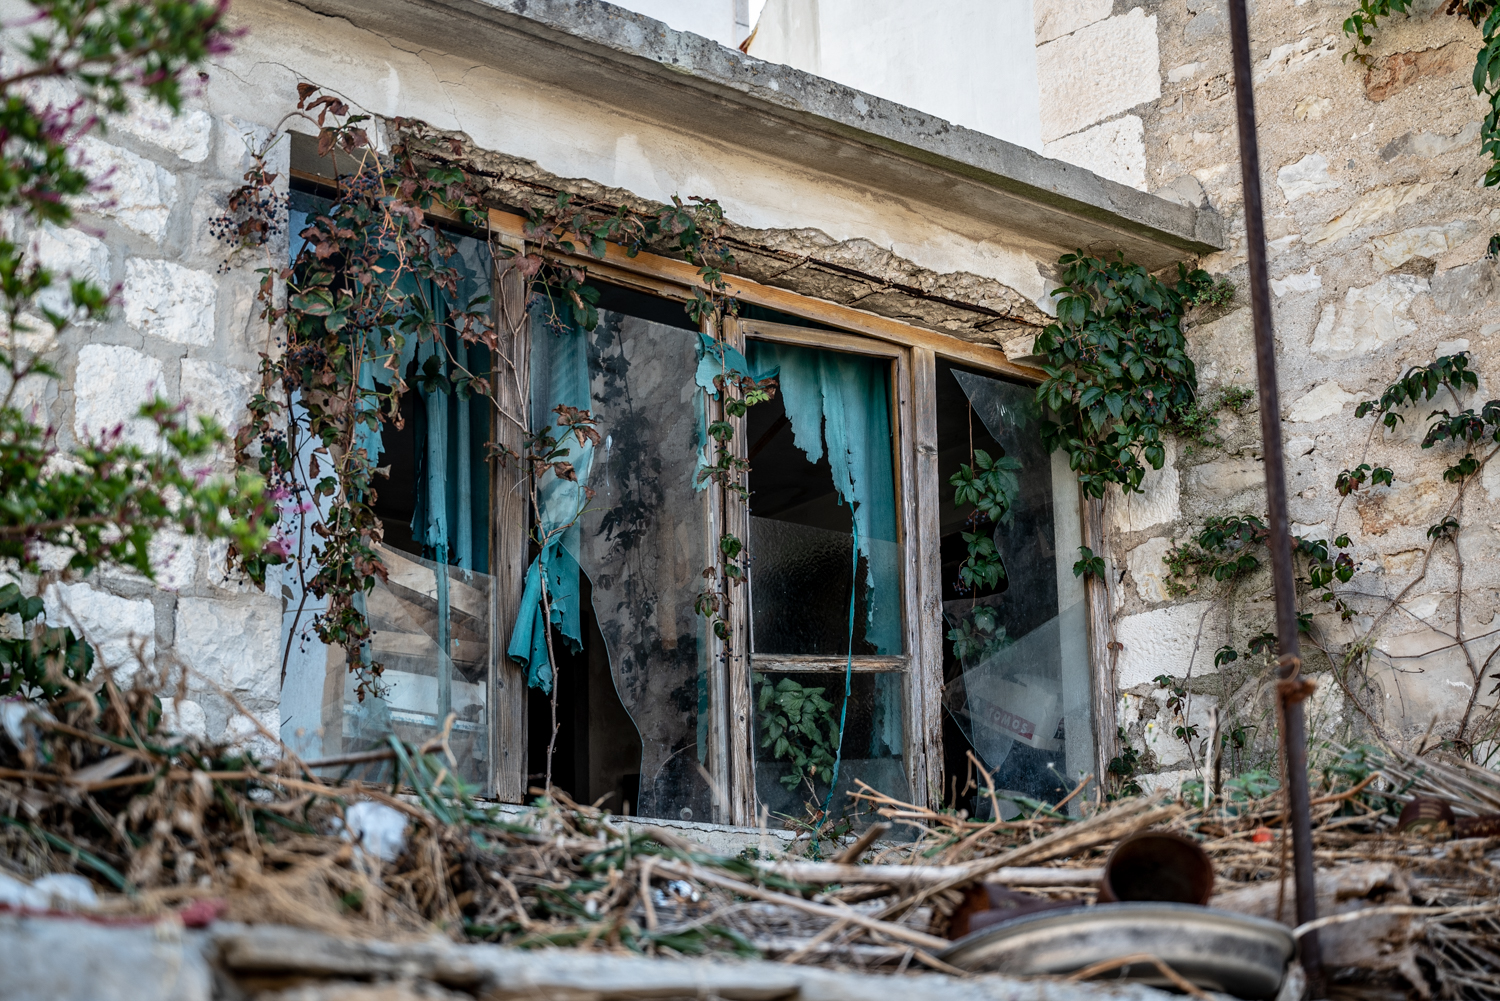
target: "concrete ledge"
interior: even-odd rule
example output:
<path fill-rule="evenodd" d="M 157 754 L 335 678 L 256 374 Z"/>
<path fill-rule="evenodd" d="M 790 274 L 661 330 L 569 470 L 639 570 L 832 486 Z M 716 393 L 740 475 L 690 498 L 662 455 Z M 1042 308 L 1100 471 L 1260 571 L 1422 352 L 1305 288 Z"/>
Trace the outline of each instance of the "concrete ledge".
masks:
<path fill-rule="evenodd" d="M 1223 222 L 1216 213 L 1170 202 L 1000 140 L 784 65 L 769 63 L 598 0 L 306 0 L 305 7 L 383 35 L 482 60 L 508 73 L 571 92 L 701 138 L 753 150 L 797 166 L 974 220 L 974 231 L 1010 231 L 1056 247 L 1119 251 L 1150 268 L 1222 248 Z"/>
<path fill-rule="evenodd" d="M 247 997 L 403 1001 L 446 996 L 443 987 L 491 1001 L 543 998 L 600 1001 L 715 997 L 733 1001 L 865 1001 L 895 994 L 944 1001 L 1160 1001 L 1171 995 L 1142 985 L 1077 983 L 983 975 L 960 979 L 932 973 L 912 973 L 897 977 L 723 957 L 674 960 L 564 949 L 520 950 L 488 945 L 458 945 L 437 936 L 424 941 L 349 940 L 298 927 L 220 923 L 205 931 L 186 931 L 171 917 L 149 926 L 110 925 L 72 917 L 26 916 L 0 911 L 0 1001 L 228 1001 Z"/>

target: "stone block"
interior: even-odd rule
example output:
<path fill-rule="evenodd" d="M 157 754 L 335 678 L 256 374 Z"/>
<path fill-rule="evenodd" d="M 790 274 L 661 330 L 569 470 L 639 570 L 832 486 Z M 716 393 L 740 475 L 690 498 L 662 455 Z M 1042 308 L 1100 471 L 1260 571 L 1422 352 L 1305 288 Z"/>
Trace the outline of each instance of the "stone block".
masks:
<path fill-rule="evenodd" d="M 1438 133 L 1422 132 L 1409 132 L 1392 141 L 1380 150 L 1382 159 L 1389 162 L 1404 154 L 1429 159 L 1477 142 L 1480 131 L 1480 123 L 1476 121 L 1466 125 L 1456 134 L 1449 136 Z"/>
<path fill-rule="evenodd" d="M 1432 183 L 1416 183 L 1375 190 L 1364 195 L 1350 207 L 1324 224 L 1314 228 L 1307 234 L 1306 240 L 1309 245 L 1315 246 L 1340 240 L 1352 234 L 1357 230 L 1375 223 L 1422 199 L 1437 186 Z"/>
<path fill-rule="evenodd" d="M 1323 155 L 1314 153 L 1280 168 L 1277 173 L 1277 182 L 1288 202 L 1313 194 L 1335 190 L 1342 186 L 1342 182 L 1330 177 L 1328 173 L 1328 161 Z"/>
<path fill-rule="evenodd" d="M 210 361 L 189 358 L 183 360 L 181 370 L 181 396 L 190 413 L 213 417 L 231 436 L 247 418 L 247 403 L 260 382 L 254 375 Z"/>
<path fill-rule="evenodd" d="M 1288 73 L 1300 72 L 1315 62 L 1335 55 L 1340 47 L 1340 36 L 1329 34 L 1321 37 L 1309 36 L 1273 47 L 1264 61 L 1255 65 L 1252 72 L 1256 84 L 1276 76 Z"/>
<path fill-rule="evenodd" d="M 1185 25 L 1183 35 L 1185 43 L 1190 46 L 1221 34 L 1227 36 L 1228 30 L 1228 17 L 1227 4 L 1220 2 L 1203 6 Z"/>
<path fill-rule="evenodd" d="M 208 1001 L 215 996 L 212 972 L 198 939 L 170 923 L 131 926 L 97 923 L 88 920 L 0 913 L 0 995 L 8 1001 Z"/>
<path fill-rule="evenodd" d="M 1417 295 L 1428 292 L 1428 281 L 1413 275 L 1397 274 L 1387 276 L 1369 286 L 1347 289 L 1341 310 L 1331 305 L 1325 306 L 1313 335 L 1310 350 L 1317 355 L 1331 360 L 1363 356 L 1379 350 L 1416 330 L 1416 323 L 1411 314 L 1411 304 Z"/>
<path fill-rule="evenodd" d="M 1436 273 L 1431 280 L 1431 290 L 1434 302 L 1443 313 L 1455 317 L 1464 317 L 1479 313 L 1489 316 L 1500 315 L 1500 265 L 1493 261 L 1481 260 L 1476 262 Z"/>
<path fill-rule="evenodd" d="M 1168 83 L 1181 83 L 1193 79 L 1207 67 L 1207 63 L 1198 61 L 1176 66 L 1167 72 Z"/>
<path fill-rule="evenodd" d="M 1243 306 L 1214 321 L 1191 328 L 1187 333 L 1189 354 L 1193 358 L 1201 387 L 1253 382 L 1255 371 L 1254 335 L 1251 309 Z"/>
<path fill-rule="evenodd" d="M 1202 184 L 1198 179 L 1189 174 L 1180 176 L 1152 192 L 1167 201 L 1194 208 L 1202 208 L 1207 206 L 1208 202 L 1207 196 Z"/>
<path fill-rule="evenodd" d="M 1280 279 L 1272 279 L 1269 284 L 1274 294 L 1279 298 L 1291 293 L 1314 291 L 1322 287 L 1322 281 L 1316 270 L 1315 265 L 1306 272 L 1290 274 Z"/>
<path fill-rule="evenodd" d="M 1392 270 L 1414 258 L 1438 259 L 1480 232 L 1480 224 L 1470 219 L 1457 219 L 1441 225 L 1415 227 L 1371 239 L 1371 251 L 1376 264 L 1383 270 Z"/>
<path fill-rule="evenodd" d="M 75 204 L 81 210 L 118 219 L 124 226 L 155 240 L 160 240 L 165 234 L 171 211 L 177 199 L 177 181 L 169 171 L 135 154 L 91 136 L 85 136 L 74 145 L 75 154 L 89 175 L 105 188 L 80 197 Z"/>
<path fill-rule="evenodd" d="M 1035 40 L 1038 45 L 1071 33 L 1078 29 L 1108 17 L 1112 10 L 1113 0 L 1033 0 L 1033 14 L 1035 26 Z"/>
<path fill-rule="evenodd" d="M 66 316 L 72 314 L 72 303 L 69 283 L 71 279 L 87 280 L 107 289 L 110 275 L 108 247 L 100 240 L 76 228 L 62 228 L 44 222 L 33 237 L 32 247 L 36 262 L 52 274 L 54 284 L 36 297 L 36 305 Z"/>
<path fill-rule="evenodd" d="M 177 343 L 201 346 L 211 345 L 214 339 L 217 281 L 211 274 L 164 260 L 132 258 L 126 262 L 126 275 L 123 292 L 125 318 L 131 326 L 157 337 Z"/>
<path fill-rule="evenodd" d="M 1067 36 L 1037 47 L 1041 103 L 1042 140 L 1048 143 L 1161 96 L 1160 64 L 1155 15 L 1148 17 L 1137 7 L 1125 15 L 1095 22 Z"/>
<path fill-rule="evenodd" d="M 167 733 L 204 740 L 208 740 L 206 715 L 202 706 L 196 701 L 189 699 L 163 698 L 162 703 L 163 714 L 160 727 Z"/>
<path fill-rule="evenodd" d="M 175 115 L 165 106 L 150 100 L 138 102 L 128 115 L 114 117 L 108 126 L 171 152 L 187 162 L 200 163 L 209 155 L 212 130 L 212 118 L 207 111 L 196 109 L 186 109 Z"/>
<path fill-rule="evenodd" d="M 1175 465 L 1176 451 L 1175 443 L 1169 440 L 1165 444 L 1166 456 L 1162 469 L 1156 471 L 1147 465 L 1140 492 L 1110 492 L 1109 507 L 1114 525 L 1120 532 L 1135 532 L 1176 521 L 1180 514 L 1180 477 Z"/>
<path fill-rule="evenodd" d="M 123 598 L 97 590 L 88 584 L 81 583 L 53 583 L 44 593 L 45 615 L 48 626 L 67 626 L 86 639 L 95 650 L 97 667 L 113 668 L 119 681 L 126 682 L 140 667 L 143 658 L 147 665 L 155 664 L 155 609 L 149 600 Z"/>
<path fill-rule="evenodd" d="M 1200 639 L 1200 627 L 1204 637 L 1218 636 L 1212 602 L 1199 601 L 1156 609 L 1122 617 L 1116 623 L 1116 640 L 1122 644 L 1117 664 L 1117 689 L 1122 691 L 1142 685 L 1150 685 L 1158 675 L 1166 674 L 1178 678 L 1216 673 L 1217 669 L 1213 663 L 1213 653 L 1217 646 L 1211 639 Z"/>
<path fill-rule="evenodd" d="M 194 672 L 238 697 L 250 711 L 260 714 L 273 710 L 280 704 L 280 666 L 281 602 L 272 598 L 248 595 L 229 600 L 185 596 L 178 599 L 176 615 L 176 652 Z"/>
<path fill-rule="evenodd" d="M 1319 121 L 1332 110 L 1333 102 L 1330 97 L 1309 96 L 1296 102 L 1293 111 L 1294 120 L 1313 122 Z"/>
<path fill-rule="evenodd" d="M 262 762 L 280 758 L 279 742 L 267 737 L 263 731 L 274 734 L 280 731 L 280 716 L 279 705 L 274 704 L 250 709 L 254 714 L 254 719 L 239 713 L 232 713 L 219 740 L 225 745 L 249 752 Z"/>
<path fill-rule="evenodd" d="M 1451 500 L 1447 485 L 1434 476 L 1432 479 L 1407 482 L 1397 479 L 1395 487 L 1362 491 L 1356 494 L 1356 509 L 1360 519 L 1363 533 L 1367 536 L 1382 535 L 1397 527 L 1406 526 L 1424 529 L 1438 521 Z"/>
<path fill-rule="evenodd" d="M 1172 547 L 1172 541 L 1164 537 L 1151 539 L 1129 551 L 1126 558 L 1127 566 L 1140 598 L 1149 603 L 1158 603 L 1170 600 L 1165 581 L 1168 571 L 1163 559 Z"/>
<path fill-rule="evenodd" d="M 1383 101 L 1408 88 L 1422 78 L 1438 76 L 1461 70 L 1471 70 L 1473 66 L 1473 48 L 1466 43 L 1456 41 L 1437 48 L 1397 53 L 1374 59 L 1367 69 L 1364 82 L 1366 93 L 1371 101 Z"/>
<path fill-rule="evenodd" d="M 1202 463 L 1190 468 L 1187 477 L 1186 489 L 1190 496 L 1202 498 L 1227 499 L 1246 491 L 1261 491 L 1264 487 L 1265 470 L 1261 461 L 1257 459 L 1224 458 L 1217 461 Z"/>
<path fill-rule="evenodd" d="M 1140 190 L 1146 189 L 1146 159 L 1143 122 L 1137 115 L 1128 115 L 1044 145 L 1044 155 L 1086 168 L 1101 176 Z"/>
<path fill-rule="evenodd" d="M 198 548 L 196 540 L 178 531 L 168 529 L 158 533 L 153 539 L 148 549 L 156 585 L 162 590 L 176 592 L 190 586 L 196 575 Z"/>
<path fill-rule="evenodd" d="M 129 347 L 89 344 L 80 349 L 74 380 L 74 433 L 79 440 L 89 439 L 119 426 L 124 427 L 124 439 L 147 449 L 158 448 L 159 441 L 154 424 L 137 416 L 140 406 L 165 389 L 162 362 Z"/>
<path fill-rule="evenodd" d="M 1346 405 L 1359 399 L 1358 395 L 1345 392 L 1335 381 L 1328 381 L 1316 387 L 1301 397 L 1291 406 L 1286 419 L 1294 423 L 1307 423 L 1314 422 L 1338 415 Z"/>

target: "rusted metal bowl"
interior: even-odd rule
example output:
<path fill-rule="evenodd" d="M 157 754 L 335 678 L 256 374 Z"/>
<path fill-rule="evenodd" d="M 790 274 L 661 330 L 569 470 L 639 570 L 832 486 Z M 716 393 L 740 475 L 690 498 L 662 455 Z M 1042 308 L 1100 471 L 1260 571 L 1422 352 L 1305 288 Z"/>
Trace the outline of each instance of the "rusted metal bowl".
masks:
<path fill-rule="evenodd" d="M 1120 840 L 1106 861 L 1098 899 L 1102 902 L 1140 902 L 1153 901 L 1205 905 L 1211 897 L 1214 881 L 1214 870 L 1211 860 L 1196 842 L 1174 834 L 1159 832 L 1143 832 Z"/>
<path fill-rule="evenodd" d="M 1190 904 L 1128 901 L 1025 915 L 973 933 L 957 941 L 938 957 L 959 969 L 1021 976 L 1068 975 L 1098 963 L 1139 954 L 1154 955 L 1196 986 L 1255 1001 L 1275 999 L 1296 946 L 1290 928 L 1272 921 Z M 1163 987 L 1171 986 L 1153 963 L 1140 962 L 1100 975 L 1106 979 L 1123 979 Z"/>

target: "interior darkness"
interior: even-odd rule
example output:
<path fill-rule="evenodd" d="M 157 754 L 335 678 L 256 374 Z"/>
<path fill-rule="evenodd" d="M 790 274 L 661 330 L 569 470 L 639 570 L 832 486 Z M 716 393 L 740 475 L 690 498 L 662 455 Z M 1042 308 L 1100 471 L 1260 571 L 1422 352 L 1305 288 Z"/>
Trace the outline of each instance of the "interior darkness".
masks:
<path fill-rule="evenodd" d="M 936 396 L 940 509 L 940 547 L 942 598 L 946 602 L 967 598 L 975 601 L 998 600 L 1010 583 L 1004 578 L 996 589 L 962 592 L 957 571 L 968 553 L 961 533 L 974 530 L 970 524 L 971 505 L 959 507 L 952 503 L 953 489 L 948 481 L 968 462 L 972 449 L 985 451 L 994 458 L 1005 454 L 1004 448 L 991 436 L 978 416 L 973 414 L 964 391 L 952 374 L 956 366 L 940 358 L 937 363 Z M 964 792 L 968 780 L 980 781 L 966 757 L 974 747 L 950 713 L 943 713 L 944 803 L 950 807 L 967 809 L 972 817 L 991 812 L 989 800 L 972 787 Z M 1017 743 L 993 777 L 997 788 L 1015 790 L 1042 800 L 1057 800 L 1047 765 L 1058 756 Z M 949 641 L 943 642 L 945 683 L 954 679 L 962 670 Z M 1037 775 L 1049 776 L 1044 789 L 1036 784 Z M 945 635 L 949 627 L 945 619 L 943 626 Z"/>
<path fill-rule="evenodd" d="M 752 639 L 754 648 L 766 653 L 817 654 L 843 654 L 850 648 L 849 617 L 851 585 L 858 587 L 856 607 L 867 607 L 867 560 L 861 555 L 857 570 L 849 566 L 849 549 L 830 566 L 826 561 L 783 559 L 774 566 L 762 561 L 758 581 L 755 533 L 752 527 L 748 550 L 755 627 Z M 780 394 L 749 409 L 746 431 L 751 516 L 829 530 L 853 538 L 852 508 L 840 502 L 826 454 L 814 465 L 797 443 Z M 877 647 L 866 639 L 868 624 L 864 615 L 854 616 L 853 653 L 874 654 Z"/>
<path fill-rule="evenodd" d="M 826 455 L 813 464 L 802 449 L 796 446 L 782 397 L 779 393 L 770 400 L 750 408 L 747 417 L 748 458 L 750 463 L 751 514 L 755 517 L 769 518 L 852 534 L 852 514 L 850 508 L 840 502 Z"/>
<path fill-rule="evenodd" d="M 417 474 L 416 429 L 421 422 L 416 417 L 426 408 L 419 392 L 411 391 L 403 395 L 400 405 L 402 421 L 399 430 L 393 421 L 385 424 L 382 431 L 382 454 L 374 482 L 376 497 L 373 509 L 382 522 L 385 544 L 394 549 L 421 557 L 423 546 L 414 539 L 411 524 L 415 510 L 418 479 Z"/>
<path fill-rule="evenodd" d="M 558 731 L 552 766 L 553 785 L 585 805 L 604 798 L 601 806 L 619 815 L 635 815 L 639 798 L 641 748 L 639 734 L 617 695 L 605 645 L 593 612 L 591 586 L 584 575 L 582 601 L 584 643 L 581 652 L 571 652 L 559 633 L 553 632 L 553 647 L 557 660 Z M 548 743 L 551 735 L 551 696 L 533 688 L 529 689 L 528 784 L 537 787 L 545 786 Z"/>
<path fill-rule="evenodd" d="M 600 294 L 596 308 L 601 311 L 607 310 L 665 325 L 695 331 L 700 329 L 698 324 L 690 318 L 681 303 L 653 296 L 602 282 L 593 282 Z"/>

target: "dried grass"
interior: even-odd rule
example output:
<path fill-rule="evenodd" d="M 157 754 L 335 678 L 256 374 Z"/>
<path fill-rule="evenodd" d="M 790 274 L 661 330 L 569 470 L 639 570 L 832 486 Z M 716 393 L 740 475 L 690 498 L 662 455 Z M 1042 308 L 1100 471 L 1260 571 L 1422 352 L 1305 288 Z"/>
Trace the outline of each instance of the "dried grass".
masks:
<path fill-rule="evenodd" d="M 1010 821 L 981 820 L 906 803 L 861 785 L 855 804 L 915 833 L 911 841 L 871 845 L 865 862 L 961 868 L 927 880 L 893 884 L 807 885 L 791 867 L 712 855 L 666 830 L 636 828 L 554 790 L 520 818 L 476 801 L 458 780 L 442 740 L 418 750 L 393 741 L 379 752 L 393 761 L 397 782 L 385 787 L 327 781 L 315 763 L 289 756 L 266 765 L 235 748 L 152 733 L 162 679 L 141 671 L 130 689 L 105 680 L 73 692 L 13 728 L 20 741 L 0 736 L 0 865 L 24 875 L 76 870 L 111 888 L 102 910 L 116 915 L 221 914 L 235 920 L 306 927 L 346 937 L 423 938 L 438 930 L 457 940 L 617 950 L 667 956 L 708 952 L 758 953 L 796 961 L 903 970 L 913 963 L 953 973 L 935 954 L 963 886 L 1007 866 L 1095 867 L 1118 839 L 1148 827 L 1181 831 L 1198 839 L 1216 863 L 1220 892 L 1240 886 L 1289 884 L 1280 797 L 1192 806 L 1159 795 L 1084 806 L 1075 817 L 1044 808 Z M 1410 876 L 1422 960 L 1436 993 L 1450 997 L 1500 997 L 1500 916 L 1471 909 L 1500 895 L 1499 842 L 1442 844 L 1393 832 L 1393 815 L 1413 793 L 1445 797 L 1462 816 L 1500 807 L 1500 777 L 1471 765 L 1385 749 L 1371 755 L 1369 775 L 1333 779 L 1314 801 L 1319 866 L 1388 861 Z M 405 852 L 385 864 L 338 834 L 346 807 L 369 798 L 401 810 L 410 820 Z M 1094 888 L 1061 884 L 1028 891 L 1088 903 Z"/>

